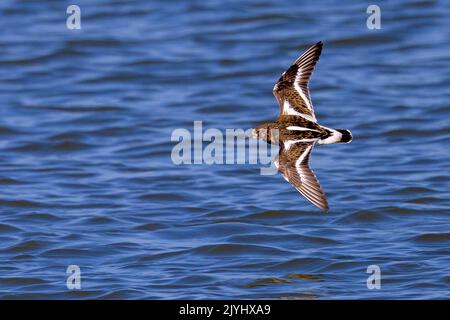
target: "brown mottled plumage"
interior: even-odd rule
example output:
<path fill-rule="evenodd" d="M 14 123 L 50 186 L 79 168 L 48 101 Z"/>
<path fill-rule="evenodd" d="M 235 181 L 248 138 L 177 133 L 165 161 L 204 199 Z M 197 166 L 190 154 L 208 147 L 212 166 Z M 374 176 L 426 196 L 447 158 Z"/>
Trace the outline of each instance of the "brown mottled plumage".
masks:
<path fill-rule="evenodd" d="M 312 73 L 322 51 L 322 41 L 311 47 L 302 55 L 282 74 L 273 88 L 273 92 L 278 102 L 280 110 L 279 118 L 275 122 L 263 124 L 254 129 L 254 136 L 274 144 L 279 144 L 280 148 L 278 157 L 275 162 L 279 170 L 287 181 L 293 185 L 300 193 L 315 205 L 325 211 L 329 209 L 326 197 L 315 175 L 309 166 L 309 162 L 311 151 L 315 144 L 348 143 L 353 139 L 350 131 L 341 129 L 333 129 L 319 125 L 316 120 L 308 86 Z"/>

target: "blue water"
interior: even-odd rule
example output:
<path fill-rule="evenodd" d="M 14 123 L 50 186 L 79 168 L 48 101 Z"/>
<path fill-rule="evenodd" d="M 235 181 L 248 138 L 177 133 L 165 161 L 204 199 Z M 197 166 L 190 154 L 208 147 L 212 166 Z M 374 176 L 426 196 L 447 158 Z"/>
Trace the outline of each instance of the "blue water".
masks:
<path fill-rule="evenodd" d="M 65 299 L 109 298 L 140 299 L 212 298 L 327 299 L 411 299 L 450 298 L 450 154 L 450 7 L 447 1 L 381 1 L 381 30 L 369 30 L 366 26 L 368 4 L 363 1 L 286 1 L 264 0 L 238 1 L 75 1 L 81 8 L 81 30 L 66 29 L 68 1 L 1 1 L 0 10 L 0 298 Z M 311 44 L 324 40 L 324 49 L 310 86 L 318 122 L 330 127 L 351 129 L 355 138 L 351 144 L 315 147 L 311 163 L 330 201 L 330 213 L 320 213 L 279 176 L 260 176 L 260 165 L 174 165 L 171 159 L 171 132 L 177 128 L 193 129 L 193 121 L 203 121 L 204 128 L 249 128 L 276 117 L 279 109 L 271 92 L 274 83 L 284 69 Z M 78 265 L 81 270 L 81 290 L 66 288 L 67 266 Z M 367 266 L 376 264 L 381 270 L 381 289 L 367 289 Z"/>

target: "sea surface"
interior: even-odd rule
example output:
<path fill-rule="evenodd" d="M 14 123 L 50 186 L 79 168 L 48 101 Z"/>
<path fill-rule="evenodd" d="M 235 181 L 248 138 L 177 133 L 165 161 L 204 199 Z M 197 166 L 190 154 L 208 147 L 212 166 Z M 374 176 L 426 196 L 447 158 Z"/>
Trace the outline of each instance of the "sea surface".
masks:
<path fill-rule="evenodd" d="M 450 6 L 448 1 L 376 1 L 381 10 L 381 29 L 367 29 L 367 1 L 155 1 L 23 1 L 1 0 L 0 9 L 0 299 L 418 299 L 450 299 Z M 173 131 L 180 128 L 193 132 L 194 121 L 202 121 L 204 129 L 250 128 L 277 117 L 278 107 L 271 91 L 276 79 L 307 47 L 321 40 L 325 44 L 309 88 L 319 122 L 329 127 L 350 129 L 355 139 L 349 144 L 316 146 L 310 161 L 329 199 L 330 211 L 323 214 L 297 193 L 280 175 L 260 175 L 261 164 L 173 164 L 171 153 L 176 143 L 170 140 Z M 66 28 L 66 8 L 73 3 L 81 8 L 81 30 Z M 378 266 L 381 273 L 380 288 L 368 289 L 367 280 Z M 81 271 L 81 287 L 77 290 L 72 273 L 66 271 L 72 264 Z"/>

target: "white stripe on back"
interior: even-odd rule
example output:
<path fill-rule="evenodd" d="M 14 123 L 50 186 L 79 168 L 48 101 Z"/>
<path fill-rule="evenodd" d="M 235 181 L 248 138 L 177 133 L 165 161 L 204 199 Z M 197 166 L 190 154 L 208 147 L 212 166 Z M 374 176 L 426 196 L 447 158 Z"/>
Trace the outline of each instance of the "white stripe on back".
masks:
<path fill-rule="evenodd" d="M 299 131 L 311 131 L 320 132 L 320 131 L 313 129 L 303 127 L 295 126 L 290 126 L 286 127 L 288 130 Z"/>

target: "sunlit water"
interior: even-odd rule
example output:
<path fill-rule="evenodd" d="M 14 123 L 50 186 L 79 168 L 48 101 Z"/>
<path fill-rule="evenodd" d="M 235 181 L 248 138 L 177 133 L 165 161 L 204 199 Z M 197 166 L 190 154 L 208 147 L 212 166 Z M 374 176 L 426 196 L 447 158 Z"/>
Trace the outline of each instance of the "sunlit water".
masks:
<path fill-rule="evenodd" d="M 446 1 L 381 1 L 381 30 L 369 30 L 366 25 L 368 3 L 334 1 L 314 2 L 259 0 L 241 2 L 201 1 L 76 1 L 82 12 L 82 30 L 66 29 L 66 8 L 71 3 L 63 1 L 4 1 L 0 4 L 0 298 L 148 298 L 258 298 L 323 299 L 348 298 L 450 298 L 450 270 L 449 164 L 450 132 L 450 10 Z M 205 128 L 249 128 L 276 117 L 279 109 L 270 90 L 281 73 L 305 48 L 321 39 L 326 44 L 310 86 L 318 120 L 326 126 L 351 129 L 355 138 L 351 144 L 318 147 L 313 151 L 312 165 L 330 199 L 330 213 L 320 213 L 279 176 L 261 176 L 260 165 L 174 165 L 171 160 L 171 132 L 178 127 L 192 130 L 193 121 L 201 119 Z M 66 283 L 68 265 L 80 266 L 82 290 L 68 290 Z M 366 285 L 368 265 L 378 265 L 381 270 L 381 289 L 369 290 Z"/>

